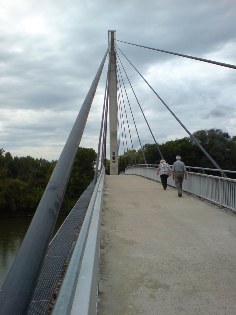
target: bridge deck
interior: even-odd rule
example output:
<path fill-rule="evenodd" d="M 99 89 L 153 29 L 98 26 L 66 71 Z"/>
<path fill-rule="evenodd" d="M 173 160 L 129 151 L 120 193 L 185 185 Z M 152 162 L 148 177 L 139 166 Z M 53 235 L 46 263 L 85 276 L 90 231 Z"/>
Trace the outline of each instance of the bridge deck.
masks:
<path fill-rule="evenodd" d="M 124 176 L 106 176 L 105 180 L 102 222 L 101 257 L 100 267 L 101 273 L 98 315 L 135 315 L 139 314 L 158 315 L 173 315 L 223 314 L 232 315 L 236 313 L 236 215 L 220 209 L 208 203 L 186 194 L 179 198 L 175 189 L 168 187 L 166 191 L 163 190 L 161 184 L 147 179 L 130 175 Z"/>

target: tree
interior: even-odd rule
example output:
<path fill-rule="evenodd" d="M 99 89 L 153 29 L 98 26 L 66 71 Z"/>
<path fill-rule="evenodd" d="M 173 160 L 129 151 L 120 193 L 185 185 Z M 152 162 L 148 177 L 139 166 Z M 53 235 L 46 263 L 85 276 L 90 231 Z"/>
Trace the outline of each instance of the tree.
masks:
<path fill-rule="evenodd" d="M 29 199 L 30 193 L 29 195 L 28 185 L 22 181 L 18 179 L 4 179 L 6 180 L 1 180 L 0 185 L 0 215 L 3 216 L 7 217 L 12 216 L 21 216 L 23 213 L 25 217 L 26 216 L 30 214 L 32 210 L 29 205 Z"/>
<path fill-rule="evenodd" d="M 6 153 L 2 148 L 0 151 L 0 216 L 24 216 L 33 215 L 36 209 L 49 180 L 57 161 L 50 162 L 43 159 L 35 159 L 29 156 L 25 157 L 15 157 L 13 158 L 9 152 Z M 71 206 L 80 196 L 94 177 L 94 167 L 96 159 L 96 153 L 93 149 L 79 148 L 73 167 L 66 196 L 66 203 Z M 67 210 L 72 208 L 66 207 Z"/>
<path fill-rule="evenodd" d="M 132 165 L 136 164 L 137 155 L 135 150 L 129 150 L 125 152 L 124 155 L 119 156 L 119 173 L 124 171 L 126 167 Z"/>
<path fill-rule="evenodd" d="M 78 199 L 94 178 L 95 172 L 95 164 L 97 155 L 93 148 L 84 148 L 80 147 L 78 151 L 74 162 L 69 181 L 67 187 L 64 199 L 62 206 L 62 211 L 69 212 L 72 208 L 75 203 Z"/>
<path fill-rule="evenodd" d="M 106 158 L 105 163 L 105 168 L 106 174 L 110 175 L 110 160 L 107 160 Z"/>
<path fill-rule="evenodd" d="M 175 160 L 176 155 L 180 155 L 183 159 L 184 160 L 186 165 L 191 164 L 193 161 L 192 145 L 188 137 L 183 137 L 185 138 L 169 141 L 161 145 L 162 155 L 163 153 L 164 158 L 169 164 L 173 164 L 176 159 Z"/>
<path fill-rule="evenodd" d="M 230 152 L 233 148 L 232 144 L 232 140 L 228 133 L 224 132 L 219 129 L 211 129 L 209 130 L 200 130 L 194 133 L 195 138 L 197 139 L 202 146 L 221 168 L 226 169 L 233 166 L 230 156 Z M 199 162 L 206 167 L 215 168 L 212 163 L 203 153 L 199 157 Z"/>
<path fill-rule="evenodd" d="M 219 129 L 210 129 L 208 130 L 200 130 L 194 133 L 194 136 L 205 150 L 216 162 L 222 169 L 228 169 L 235 170 L 236 150 L 236 136 L 231 138 L 229 134 Z M 183 137 L 185 138 L 168 141 L 160 145 L 159 146 L 164 158 L 170 165 L 174 163 L 176 155 L 180 155 L 187 166 L 198 166 L 208 168 L 216 168 L 213 164 L 201 150 L 197 144 L 189 137 Z M 156 144 L 147 144 L 143 146 L 144 154 L 148 163 L 153 164 L 159 164 L 160 156 Z M 141 149 L 136 153 L 138 163 L 144 163 Z M 120 157 L 121 161 L 122 157 Z"/>
<path fill-rule="evenodd" d="M 161 158 L 156 144 L 147 144 L 143 146 L 145 157 L 148 164 L 158 164 Z"/>

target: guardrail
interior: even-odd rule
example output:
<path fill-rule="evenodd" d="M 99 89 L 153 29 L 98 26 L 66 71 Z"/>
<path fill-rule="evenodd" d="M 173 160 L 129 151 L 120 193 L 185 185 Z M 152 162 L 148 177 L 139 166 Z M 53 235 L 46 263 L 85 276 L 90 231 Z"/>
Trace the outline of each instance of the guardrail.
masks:
<path fill-rule="evenodd" d="M 229 175 L 230 176 L 236 176 L 236 171 L 228 170 L 223 170 L 208 168 L 198 167 L 190 166 L 186 166 L 186 170 L 190 172 L 198 173 L 207 174 L 209 175 L 208 173 L 219 174 L 220 174 L 224 173 Z M 136 165 L 128 166 L 127 169 L 131 167 L 136 167 L 153 168 L 157 168 L 159 164 L 138 164 Z M 171 167 L 173 166 L 171 165 L 170 165 Z M 213 174 L 210 174 L 211 175 Z"/>
<path fill-rule="evenodd" d="M 96 314 L 97 302 L 97 294 L 99 275 L 99 269 L 100 227 L 100 216 L 102 204 L 102 196 L 105 173 L 105 169 L 103 168 L 96 185 L 80 232 L 79 237 L 77 241 L 66 273 L 63 282 L 62 286 L 52 313 L 54 315 L 87 315 Z"/>
<path fill-rule="evenodd" d="M 209 175 L 198 173 L 188 171 L 188 179 L 183 181 L 183 190 L 187 192 L 209 201 L 220 206 L 227 208 L 236 212 L 236 180 L 231 178 Z M 146 165 L 142 164 L 142 165 L 131 166 L 125 169 L 125 175 L 137 175 L 145 177 L 159 182 L 161 178 L 157 174 L 157 165 L 148 164 Z M 219 171 L 219 170 L 196 167 L 189 167 L 188 165 L 187 169 L 195 169 L 203 171 L 201 172 L 210 171 Z M 175 183 L 172 177 L 168 177 L 168 185 L 175 187 Z M 226 173 L 231 173 L 235 174 L 235 171 L 221 170 Z"/>

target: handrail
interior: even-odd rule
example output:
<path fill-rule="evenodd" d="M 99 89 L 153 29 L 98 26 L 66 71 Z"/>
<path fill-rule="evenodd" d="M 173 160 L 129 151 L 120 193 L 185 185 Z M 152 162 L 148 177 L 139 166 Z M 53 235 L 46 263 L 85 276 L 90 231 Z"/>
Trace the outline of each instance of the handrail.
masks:
<path fill-rule="evenodd" d="M 98 255 L 99 239 L 100 217 L 102 199 L 102 195 L 105 173 L 105 168 L 103 167 L 92 196 L 84 221 L 69 264 L 60 292 L 53 310 L 53 315 L 67 315 L 71 314 L 83 315 L 96 314 L 98 275 L 98 263 L 99 259 Z"/>
<path fill-rule="evenodd" d="M 236 171 L 228 170 L 226 170 L 222 169 L 221 171 L 218 169 L 207 168 L 192 166 L 186 166 L 186 169 L 189 171 L 193 170 L 191 169 L 197 170 L 201 170 L 204 174 L 204 171 L 218 172 L 219 174 L 222 170 L 224 173 L 235 174 L 236 174 Z M 136 165 L 131 165 L 126 167 L 126 168 L 139 166 L 142 167 L 152 167 L 157 168 L 159 164 L 138 164 Z M 170 165 L 171 167 L 173 166 L 171 165 Z"/>

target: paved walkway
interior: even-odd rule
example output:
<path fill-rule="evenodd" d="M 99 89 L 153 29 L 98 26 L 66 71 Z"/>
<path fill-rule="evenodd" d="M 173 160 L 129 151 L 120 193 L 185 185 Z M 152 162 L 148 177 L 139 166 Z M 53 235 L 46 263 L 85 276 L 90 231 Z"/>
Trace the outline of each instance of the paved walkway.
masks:
<path fill-rule="evenodd" d="M 100 267 L 101 273 L 98 315 L 135 315 L 139 314 L 160 315 L 236 315 L 236 215 L 218 208 L 208 203 L 186 194 L 181 199 L 177 195 L 176 189 L 168 187 L 166 191 L 163 190 L 161 184 L 147 179 L 130 175 L 106 176 L 105 180 L 102 222 L 101 251 L 101 258 Z"/>

